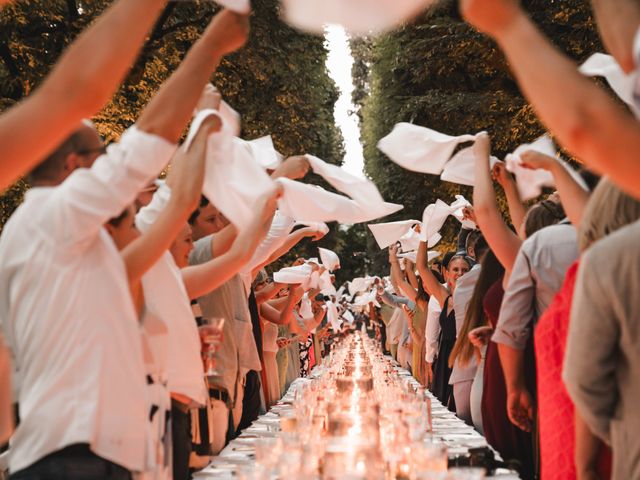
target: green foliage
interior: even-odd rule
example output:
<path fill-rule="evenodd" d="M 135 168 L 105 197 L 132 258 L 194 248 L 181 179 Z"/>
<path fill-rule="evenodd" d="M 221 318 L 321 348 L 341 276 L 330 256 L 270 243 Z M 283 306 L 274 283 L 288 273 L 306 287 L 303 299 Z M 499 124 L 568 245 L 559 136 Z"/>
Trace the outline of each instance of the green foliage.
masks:
<path fill-rule="evenodd" d="M 523 142 L 531 141 L 544 132 L 531 107 L 521 95 L 501 52 L 492 40 L 474 30 L 460 18 L 456 0 L 441 0 L 411 24 L 394 32 L 369 40 L 367 48 L 359 47 L 353 51 L 363 56 L 357 66 L 372 63 L 369 73 L 354 68 L 357 88 L 354 100 L 363 105 L 361 113 L 366 172 L 376 182 L 386 200 L 404 204 L 405 208 L 392 219 L 411 218 L 420 219 L 423 208 L 439 197 L 446 201 L 452 200 L 454 194 L 461 193 L 470 198 L 471 189 L 440 181 L 439 177 L 409 172 L 396 165 L 376 148 L 377 141 L 390 132 L 396 122 L 410 122 L 453 135 L 487 130 L 492 138 L 493 153 L 501 157 Z M 577 60 L 583 60 L 592 53 L 602 50 L 587 0 L 566 0 L 560 1 L 532 0 L 522 2 L 534 19 L 561 49 Z M 378 271 L 383 271 L 387 256 L 370 240 L 370 251 Z M 443 231 L 445 246 L 452 246 L 459 223 L 450 220 Z"/>
<path fill-rule="evenodd" d="M 249 139 L 272 133 L 276 147 L 285 155 L 311 153 L 331 163 L 340 164 L 343 156 L 342 138 L 334 123 L 333 109 L 338 93 L 325 68 L 326 52 L 322 38 L 303 34 L 279 21 L 278 0 L 254 0 L 250 39 L 243 49 L 225 59 L 212 79 L 227 100 L 243 117 L 243 137 Z M 111 2 L 106 0 L 22 0 L 8 5 L 0 15 L 0 108 L 6 108 L 34 89 L 50 70 L 65 47 Z M 206 26 L 217 8 L 213 2 L 170 2 L 152 32 L 138 60 L 124 83 L 112 100 L 94 119 L 101 134 L 109 141 L 116 140 L 134 121 L 161 84 L 178 66 L 186 52 Z M 1 213 L 0 228 L 21 200 L 26 185 L 21 182 L 0 196 Z"/>

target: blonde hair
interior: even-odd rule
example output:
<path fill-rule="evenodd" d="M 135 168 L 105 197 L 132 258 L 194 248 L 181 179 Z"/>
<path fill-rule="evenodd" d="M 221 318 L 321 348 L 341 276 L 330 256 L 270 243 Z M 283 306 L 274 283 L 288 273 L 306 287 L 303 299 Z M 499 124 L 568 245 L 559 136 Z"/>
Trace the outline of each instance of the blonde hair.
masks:
<path fill-rule="evenodd" d="M 582 216 L 578 233 L 578 244 L 580 251 L 584 251 L 597 241 L 615 231 L 640 219 L 640 201 L 626 194 L 615 185 L 607 178 L 603 178 L 595 188 L 586 206 Z"/>

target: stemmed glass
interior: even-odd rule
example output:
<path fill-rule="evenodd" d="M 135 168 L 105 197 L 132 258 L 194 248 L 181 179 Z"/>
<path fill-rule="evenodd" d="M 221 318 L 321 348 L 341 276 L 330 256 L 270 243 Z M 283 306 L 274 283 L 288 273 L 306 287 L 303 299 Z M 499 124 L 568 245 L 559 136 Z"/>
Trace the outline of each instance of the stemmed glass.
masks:
<path fill-rule="evenodd" d="M 205 377 L 219 376 L 223 373 L 216 368 L 215 356 L 219 348 L 222 343 L 223 329 L 225 319 L 222 317 L 211 317 L 203 320 L 204 324 L 199 327 L 200 338 L 205 372 Z"/>

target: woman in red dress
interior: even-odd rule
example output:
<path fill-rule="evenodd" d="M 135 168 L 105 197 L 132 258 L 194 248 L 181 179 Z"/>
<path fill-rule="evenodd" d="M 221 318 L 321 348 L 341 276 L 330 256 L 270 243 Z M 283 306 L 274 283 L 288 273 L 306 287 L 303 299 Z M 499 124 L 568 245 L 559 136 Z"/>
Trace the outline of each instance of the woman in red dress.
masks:
<path fill-rule="evenodd" d="M 577 478 L 610 478 L 611 459 L 609 449 L 591 434 L 578 415 L 562 381 L 562 369 L 569 325 L 572 299 L 579 261 L 568 270 L 563 286 L 550 306 L 540 319 L 535 331 L 535 348 L 538 377 L 538 400 L 540 432 L 542 480 Z M 594 191 L 584 212 L 579 226 L 579 245 L 581 252 L 601 238 L 628 224 L 640 219 L 640 202 L 625 194 L 606 179 L 601 181 Z"/>

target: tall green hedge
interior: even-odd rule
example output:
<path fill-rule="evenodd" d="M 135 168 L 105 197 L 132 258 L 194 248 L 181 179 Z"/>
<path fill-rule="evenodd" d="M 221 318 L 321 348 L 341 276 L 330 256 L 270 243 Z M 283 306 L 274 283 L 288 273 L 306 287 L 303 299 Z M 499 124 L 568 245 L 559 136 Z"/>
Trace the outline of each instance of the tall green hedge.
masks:
<path fill-rule="evenodd" d="M 254 0 L 250 39 L 243 49 L 225 59 L 212 79 L 227 100 L 243 117 L 243 137 L 249 139 L 271 133 L 278 149 L 286 156 L 308 152 L 335 164 L 340 164 L 343 156 L 342 136 L 334 124 L 333 108 L 338 92 L 325 67 L 326 51 L 323 38 L 303 34 L 280 22 L 278 0 Z M 63 50 L 111 1 L 102 0 L 22 0 L 8 5 L 0 12 L 0 108 L 7 108 L 34 89 L 49 71 Z M 108 140 L 114 140 L 135 121 L 140 111 L 171 72 L 175 70 L 186 52 L 206 26 L 217 8 L 212 1 L 169 2 L 128 77 L 113 99 L 94 119 L 101 134 Z M 19 203 L 27 186 L 24 182 L 19 182 L 0 197 L 0 228 Z M 338 232 L 333 232 L 322 244 L 329 248 L 336 248 Z M 299 251 L 317 255 L 317 251 L 305 244 Z"/>
<path fill-rule="evenodd" d="M 357 46 L 356 51 L 364 55 L 356 65 L 356 100 L 361 104 L 362 132 L 367 172 L 376 182 L 387 200 L 405 204 L 405 209 L 397 214 L 397 218 L 419 218 L 424 207 L 439 198 L 450 201 L 456 193 L 471 194 L 470 189 L 441 181 L 438 177 L 408 172 L 390 161 L 376 146 L 379 139 L 388 134 L 396 122 L 410 122 L 454 135 L 485 130 L 491 134 L 494 153 L 501 157 L 521 143 L 532 140 L 545 131 L 521 94 L 502 53 L 492 40 L 476 31 L 462 20 L 455 0 L 441 0 L 410 25 Z M 522 2 L 533 18 L 561 49 L 577 60 L 583 60 L 592 53 L 602 50 L 588 0 L 530 0 Z M 377 258 L 375 266 L 381 270 L 387 261 L 369 238 L 370 256 Z M 458 226 L 454 219 L 445 228 L 445 243 L 450 245 Z M 372 67 L 363 73 L 363 66 L 368 63 Z"/>

